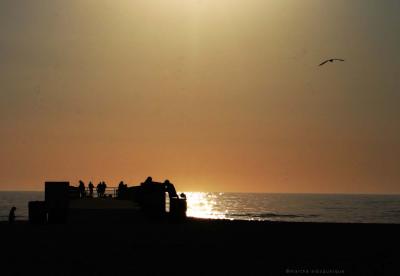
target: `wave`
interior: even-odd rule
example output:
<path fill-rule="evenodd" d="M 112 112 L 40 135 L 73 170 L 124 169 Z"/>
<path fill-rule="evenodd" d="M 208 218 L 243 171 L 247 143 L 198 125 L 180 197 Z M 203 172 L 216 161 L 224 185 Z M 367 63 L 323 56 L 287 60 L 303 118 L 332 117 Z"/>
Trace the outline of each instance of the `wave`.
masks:
<path fill-rule="evenodd" d="M 238 217 L 242 217 L 261 218 L 306 218 L 319 217 L 319 215 L 313 214 L 305 215 L 307 214 L 285 214 L 273 213 L 269 212 L 267 213 L 242 213 L 230 214 L 230 216 Z"/>

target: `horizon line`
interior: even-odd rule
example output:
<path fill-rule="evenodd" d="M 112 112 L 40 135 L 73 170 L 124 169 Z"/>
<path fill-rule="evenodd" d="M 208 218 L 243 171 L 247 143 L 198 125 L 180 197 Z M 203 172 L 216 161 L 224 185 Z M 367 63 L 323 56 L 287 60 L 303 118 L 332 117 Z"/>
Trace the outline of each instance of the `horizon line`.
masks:
<path fill-rule="evenodd" d="M 370 193 L 360 192 L 356 193 L 350 192 L 254 192 L 232 191 L 224 191 L 226 192 L 218 191 L 180 191 L 178 192 L 191 193 L 219 193 L 240 194 L 291 194 L 302 195 L 300 194 L 307 195 L 399 195 L 400 197 L 400 193 Z M 46 190 L 42 189 L 44 190 L 0 190 L 0 192 L 43 192 Z"/>

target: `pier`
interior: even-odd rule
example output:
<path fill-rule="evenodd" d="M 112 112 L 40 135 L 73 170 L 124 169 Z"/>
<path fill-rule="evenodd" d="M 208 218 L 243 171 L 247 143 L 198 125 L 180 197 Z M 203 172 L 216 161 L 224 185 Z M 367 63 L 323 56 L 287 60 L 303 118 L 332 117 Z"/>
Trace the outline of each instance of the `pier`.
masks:
<path fill-rule="evenodd" d="M 136 186 L 129 186 L 125 184 L 115 187 L 106 187 L 102 190 L 79 186 L 72 186 L 68 181 L 58 182 L 45 182 L 45 200 L 29 202 L 29 221 L 36 224 L 57 223 L 72 223 L 115 222 L 130 223 L 141 222 L 145 220 L 176 221 L 181 221 L 186 219 L 187 204 L 185 194 L 178 195 L 173 184 L 168 181 L 162 182 L 153 182 L 150 177 L 146 181 Z"/>

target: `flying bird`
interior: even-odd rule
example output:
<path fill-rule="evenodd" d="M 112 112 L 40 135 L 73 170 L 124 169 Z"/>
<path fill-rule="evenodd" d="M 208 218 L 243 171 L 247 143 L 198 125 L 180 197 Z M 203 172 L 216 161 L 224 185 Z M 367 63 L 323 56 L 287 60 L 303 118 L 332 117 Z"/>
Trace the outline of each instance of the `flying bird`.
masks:
<path fill-rule="evenodd" d="M 334 59 L 329 59 L 324 61 L 320 64 L 318 65 L 321 66 L 328 62 L 339 61 L 345 61 L 343 59 L 333 58 Z"/>

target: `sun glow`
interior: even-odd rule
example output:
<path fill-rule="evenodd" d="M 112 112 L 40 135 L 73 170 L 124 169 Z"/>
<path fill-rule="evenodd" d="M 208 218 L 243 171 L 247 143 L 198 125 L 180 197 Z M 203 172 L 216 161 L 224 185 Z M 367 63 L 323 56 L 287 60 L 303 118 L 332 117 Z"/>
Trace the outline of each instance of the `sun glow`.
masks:
<path fill-rule="evenodd" d="M 216 196 L 210 193 L 196 192 L 188 192 L 184 194 L 186 194 L 188 203 L 187 216 L 192 217 L 205 218 L 222 219 L 226 218 L 225 213 L 216 210 Z"/>

